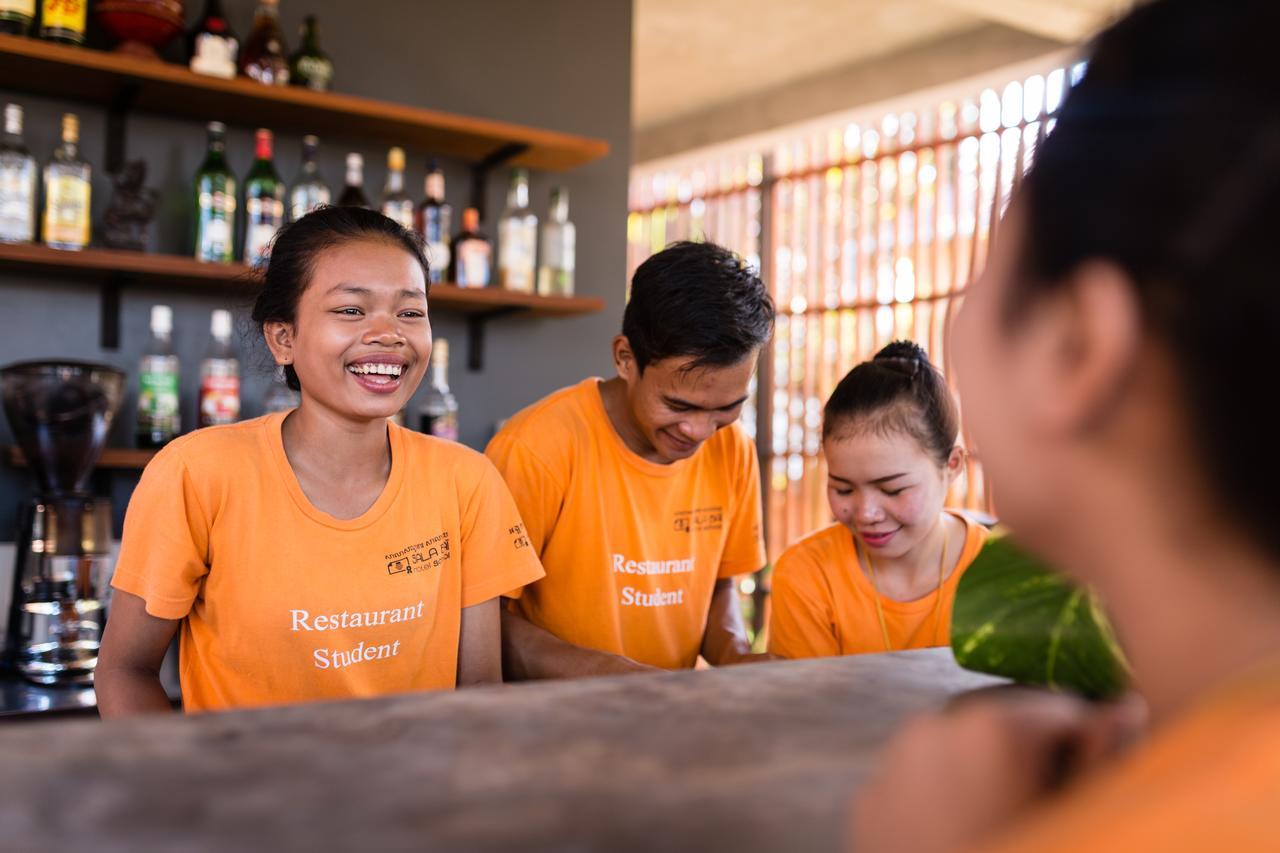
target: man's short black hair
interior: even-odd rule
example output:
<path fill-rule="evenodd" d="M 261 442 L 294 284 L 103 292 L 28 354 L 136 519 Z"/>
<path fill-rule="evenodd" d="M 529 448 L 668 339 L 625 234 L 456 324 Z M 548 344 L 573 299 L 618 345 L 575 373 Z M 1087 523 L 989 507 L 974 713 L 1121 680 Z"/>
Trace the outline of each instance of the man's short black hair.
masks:
<path fill-rule="evenodd" d="M 651 363 L 674 357 L 692 358 L 689 368 L 723 367 L 739 363 L 767 341 L 774 327 L 775 306 L 757 272 L 731 251 L 713 243 L 684 241 L 671 244 L 642 263 L 633 275 L 630 300 L 624 312 L 622 333 L 627 337 L 640 372 Z"/>

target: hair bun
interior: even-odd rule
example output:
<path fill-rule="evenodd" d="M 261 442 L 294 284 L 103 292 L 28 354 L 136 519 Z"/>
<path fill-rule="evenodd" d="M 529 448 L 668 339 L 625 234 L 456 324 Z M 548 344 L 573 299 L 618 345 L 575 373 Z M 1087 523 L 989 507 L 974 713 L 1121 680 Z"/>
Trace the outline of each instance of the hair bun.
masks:
<path fill-rule="evenodd" d="M 892 342 L 884 347 L 875 355 L 873 360 L 878 361 L 887 360 L 916 361 L 929 365 L 929 358 L 927 352 L 915 342 L 908 340 L 899 340 Z"/>

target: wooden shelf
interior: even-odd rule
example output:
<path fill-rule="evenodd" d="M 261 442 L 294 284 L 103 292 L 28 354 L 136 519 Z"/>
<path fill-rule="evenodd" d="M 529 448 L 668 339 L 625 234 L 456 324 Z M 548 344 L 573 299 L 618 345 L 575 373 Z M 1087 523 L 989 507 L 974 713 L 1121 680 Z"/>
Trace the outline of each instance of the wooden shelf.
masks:
<path fill-rule="evenodd" d="M 78 251 L 63 251 L 36 244 L 0 244 L 0 284 L 13 273 L 100 281 L 102 288 L 101 346 L 112 350 L 119 345 L 120 290 L 127 285 L 138 284 L 220 292 L 241 302 L 251 296 L 259 281 L 253 270 L 244 264 L 209 264 L 187 257 L 95 248 Z M 432 285 L 429 296 L 429 309 L 468 316 L 468 367 L 473 370 L 482 369 L 484 325 L 488 319 L 519 312 L 537 316 L 560 317 L 596 313 L 604 309 L 604 300 L 590 297 L 554 297 L 508 291 L 496 287 L 466 288 L 450 284 Z"/>
<path fill-rule="evenodd" d="M 63 251 L 36 244 L 0 244 L 0 273 L 22 272 L 44 276 L 66 276 L 78 279 L 111 280 L 156 285 L 250 291 L 258 285 L 257 275 L 245 264 L 217 264 L 203 263 L 187 257 L 95 248 L 78 251 Z M 546 316 L 566 316 L 599 312 L 604 308 L 604 300 L 584 297 L 553 297 L 507 291 L 499 288 L 464 288 L 449 284 L 432 285 L 429 300 L 430 307 L 466 314 L 486 314 L 513 309 Z"/>
<path fill-rule="evenodd" d="M 128 469 L 141 470 L 154 457 L 157 451 L 126 448 L 105 448 L 102 453 L 95 467 L 99 469 Z M 5 449 L 5 456 L 13 467 L 26 467 L 26 460 L 17 446 L 10 446 Z"/>
<path fill-rule="evenodd" d="M 303 88 L 266 86 L 245 78 L 229 80 L 197 74 L 182 66 L 89 49 L 70 47 L 16 36 L 0 35 L 0 77 L 5 88 L 97 104 L 119 110 L 134 108 L 153 113 L 227 122 L 234 125 L 321 134 L 325 137 L 396 144 L 477 163 L 496 159 L 535 169 L 561 171 L 575 168 L 606 156 L 610 146 L 603 140 L 341 94 L 314 92 Z"/>

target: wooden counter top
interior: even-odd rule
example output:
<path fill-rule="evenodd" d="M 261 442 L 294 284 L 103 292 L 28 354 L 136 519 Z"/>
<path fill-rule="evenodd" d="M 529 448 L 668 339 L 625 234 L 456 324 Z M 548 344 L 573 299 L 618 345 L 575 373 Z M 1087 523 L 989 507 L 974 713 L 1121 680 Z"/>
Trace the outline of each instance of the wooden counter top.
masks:
<path fill-rule="evenodd" d="M 6 848 L 125 850 L 300 850 L 837 851 L 842 843 L 847 802 L 891 730 L 909 713 L 939 706 L 957 692 L 999 682 L 956 668 L 947 649 L 701 671 L 513 686 L 193 717 L 156 718 L 118 722 L 66 721 L 0 727 L 0 819 Z"/>

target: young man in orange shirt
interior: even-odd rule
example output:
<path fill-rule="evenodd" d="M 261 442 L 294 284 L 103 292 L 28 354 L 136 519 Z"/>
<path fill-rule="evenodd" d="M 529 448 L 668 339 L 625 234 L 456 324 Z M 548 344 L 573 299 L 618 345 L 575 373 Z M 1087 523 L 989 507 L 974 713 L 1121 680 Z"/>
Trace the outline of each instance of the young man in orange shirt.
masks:
<path fill-rule="evenodd" d="M 762 538 L 760 481 L 755 446 L 737 424 L 760 349 L 773 331 L 774 305 L 759 277 L 734 254 L 712 243 L 676 243 L 647 260 L 636 270 L 621 334 L 613 340 L 614 379 L 591 378 L 555 393 L 515 415 L 485 451 L 505 477 L 520 510 L 531 546 L 541 558 L 548 575 L 510 600 L 503 613 L 503 662 L 508 678 L 553 678 L 693 667 L 700 655 L 715 666 L 767 658 L 753 654 L 740 617 L 734 577 L 760 569 L 766 561 Z"/>

